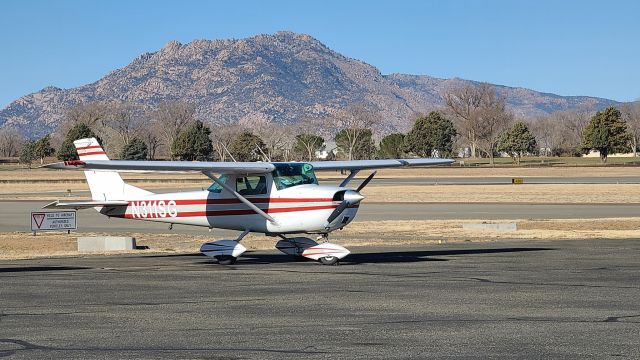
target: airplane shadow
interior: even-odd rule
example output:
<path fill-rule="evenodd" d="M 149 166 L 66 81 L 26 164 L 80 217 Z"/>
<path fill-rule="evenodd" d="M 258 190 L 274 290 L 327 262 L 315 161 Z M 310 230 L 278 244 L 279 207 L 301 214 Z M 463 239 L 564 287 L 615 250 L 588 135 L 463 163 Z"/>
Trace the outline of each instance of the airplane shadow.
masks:
<path fill-rule="evenodd" d="M 66 266 L 27 266 L 25 267 L 0 267 L 0 273 L 10 273 L 33 272 L 59 271 L 83 270 L 92 269 L 88 267 Z"/>
<path fill-rule="evenodd" d="M 403 263 L 437 261 L 450 261 L 451 259 L 440 258 L 444 256 L 475 255 L 525 252 L 548 251 L 555 250 L 554 248 L 534 247 L 509 247 L 507 248 L 469 249 L 449 250 L 411 251 L 372 252 L 360 253 L 352 253 L 340 262 L 340 266 L 349 265 L 385 263 Z M 275 264 L 284 263 L 307 262 L 313 263 L 313 260 L 302 258 L 296 258 L 283 254 L 268 254 L 247 252 L 241 256 L 236 265 L 247 264 Z M 198 262 L 202 264 L 215 264 L 217 260 L 212 259 Z M 198 254 L 190 254 L 181 256 L 203 256 Z M 167 256 L 180 256 L 178 255 L 164 255 Z"/>
<path fill-rule="evenodd" d="M 447 250 L 406 251 L 392 252 L 379 252 L 359 253 L 351 254 L 341 262 L 341 265 L 375 263 L 404 263 L 428 261 L 448 261 L 452 259 L 439 258 L 443 256 L 470 255 L 497 254 L 502 253 L 530 252 L 535 251 L 544 251 L 555 250 L 552 248 L 532 248 L 511 247 L 507 248 L 473 249 Z"/>

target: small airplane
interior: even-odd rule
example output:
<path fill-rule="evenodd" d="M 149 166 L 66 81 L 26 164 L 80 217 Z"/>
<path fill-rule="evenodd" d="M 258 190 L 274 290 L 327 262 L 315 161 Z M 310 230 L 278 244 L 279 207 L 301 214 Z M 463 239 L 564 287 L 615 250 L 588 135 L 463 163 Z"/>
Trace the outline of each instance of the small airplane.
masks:
<path fill-rule="evenodd" d="M 451 164 L 453 159 L 402 159 L 304 162 L 218 162 L 110 160 L 95 137 L 73 141 L 80 159 L 45 165 L 46 168 L 83 170 L 93 198 L 89 201 L 66 202 L 54 201 L 43 208 L 83 209 L 92 208 L 109 217 L 169 223 L 171 229 L 174 224 L 181 224 L 241 231 L 236 239 L 207 242 L 199 248 L 203 254 L 217 259 L 218 263 L 225 265 L 233 264 L 246 249 L 240 242 L 249 232 L 261 233 L 280 238 L 275 247 L 285 254 L 312 259 L 326 265 L 335 265 L 351 252 L 342 246 L 328 242 L 328 234 L 352 222 L 364 197 L 360 192 L 375 177 L 375 170 L 355 189 L 346 187 L 360 170 Z M 214 181 L 206 190 L 168 193 L 153 193 L 124 182 L 118 172 L 173 172 L 202 173 Z M 347 170 L 350 174 L 337 186 L 320 186 L 315 175 L 315 170 Z M 320 243 L 307 237 L 288 237 L 297 234 L 316 234 Z"/>

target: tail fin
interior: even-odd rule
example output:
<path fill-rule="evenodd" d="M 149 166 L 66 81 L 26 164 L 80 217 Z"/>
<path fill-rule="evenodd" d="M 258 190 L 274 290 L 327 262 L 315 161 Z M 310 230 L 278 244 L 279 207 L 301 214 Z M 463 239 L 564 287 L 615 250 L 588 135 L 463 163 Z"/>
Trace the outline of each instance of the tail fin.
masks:
<path fill-rule="evenodd" d="M 92 199 L 97 201 L 124 200 L 140 197 L 152 194 L 151 192 L 126 184 L 117 171 L 108 171 L 90 170 L 84 172 L 92 195 Z M 86 138 L 74 141 L 74 145 L 77 151 L 80 160 L 109 160 L 104 150 L 95 138 Z"/>

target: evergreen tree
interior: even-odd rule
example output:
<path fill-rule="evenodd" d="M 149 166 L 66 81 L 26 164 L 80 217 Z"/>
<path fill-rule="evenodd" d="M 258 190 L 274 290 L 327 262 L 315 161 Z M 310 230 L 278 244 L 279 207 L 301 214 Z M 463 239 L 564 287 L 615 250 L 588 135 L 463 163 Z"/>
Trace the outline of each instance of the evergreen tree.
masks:
<path fill-rule="evenodd" d="M 213 150 L 212 142 L 210 138 L 211 130 L 200 121 L 195 121 L 181 133 L 180 133 L 171 146 L 172 157 L 189 161 L 204 161 L 211 158 Z"/>
<path fill-rule="evenodd" d="M 39 158 L 42 165 L 45 158 L 54 154 L 56 150 L 51 146 L 50 141 L 50 136 L 51 135 L 47 134 L 35 142 L 33 150 L 33 154 L 35 158 Z"/>
<path fill-rule="evenodd" d="M 527 153 L 533 153 L 537 146 L 536 140 L 529 130 L 526 124 L 522 122 L 516 122 L 513 126 L 502 134 L 499 140 L 497 150 L 501 152 L 506 152 L 511 157 L 515 163 L 519 164 L 522 156 Z"/>
<path fill-rule="evenodd" d="M 248 131 L 244 131 L 235 138 L 231 144 L 229 150 L 233 157 L 237 161 L 258 161 L 264 159 L 265 143 L 260 137 Z"/>
<path fill-rule="evenodd" d="M 148 149 L 146 143 L 141 139 L 137 137 L 133 137 L 129 142 L 124 145 L 120 154 L 120 159 L 125 160 L 143 160 L 147 159 L 148 155 Z"/>
<path fill-rule="evenodd" d="M 78 158 L 77 152 L 73 143 L 75 140 L 87 138 L 96 138 L 99 143 L 102 144 L 102 140 L 93 132 L 87 124 L 83 123 L 78 123 L 71 128 L 68 132 L 57 153 L 57 158 L 60 160 L 77 160 Z"/>
<path fill-rule="evenodd" d="M 595 114 L 585 128 L 581 146 L 582 150 L 586 153 L 593 149 L 600 151 L 600 156 L 602 163 L 606 163 L 608 155 L 611 153 L 628 151 L 628 145 L 631 137 L 627 131 L 627 124 L 622 120 L 620 111 L 614 107 L 609 107 Z"/>
<path fill-rule="evenodd" d="M 457 134 L 454 124 L 448 119 L 444 117 L 437 111 L 432 111 L 425 117 L 421 117 L 416 120 L 412 129 L 407 135 L 405 140 L 407 150 L 421 157 L 428 157 L 432 156 L 434 150 L 438 152 L 439 156 L 446 157 L 451 156 L 453 149 L 453 144 L 454 138 Z"/>
<path fill-rule="evenodd" d="M 344 157 L 351 160 L 362 159 L 370 159 L 376 153 L 376 148 L 372 136 L 372 131 L 369 129 L 353 129 L 344 129 L 336 134 L 335 139 L 338 151 Z"/>
<path fill-rule="evenodd" d="M 381 141 L 378 152 L 378 158 L 386 159 L 390 159 L 401 158 L 404 156 L 405 142 L 405 135 L 400 133 L 394 133 L 384 137 Z"/>
<path fill-rule="evenodd" d="M 23 164 L 27 164 L 30 169 L 31 167 L 32 162 L 35 158 L 35 144 L 36 142 L 32 140 L 26 140 L 22 145 L 20 149 L 19 158 L 19 162 Z"/>

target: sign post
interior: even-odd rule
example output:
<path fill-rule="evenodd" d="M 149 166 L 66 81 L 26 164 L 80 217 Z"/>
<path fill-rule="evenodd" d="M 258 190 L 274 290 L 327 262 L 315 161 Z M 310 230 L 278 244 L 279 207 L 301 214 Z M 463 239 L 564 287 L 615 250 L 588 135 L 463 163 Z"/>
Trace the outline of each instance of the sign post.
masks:
<path fill-rule="evenodd" d="M 31 229 L 35 236 L 37 231 L 55 231 L 66 230 L 69 234 L 71 230 L 77 230 L 76 211 L 52 211 L 50 212 L 31 212 Z"/>

